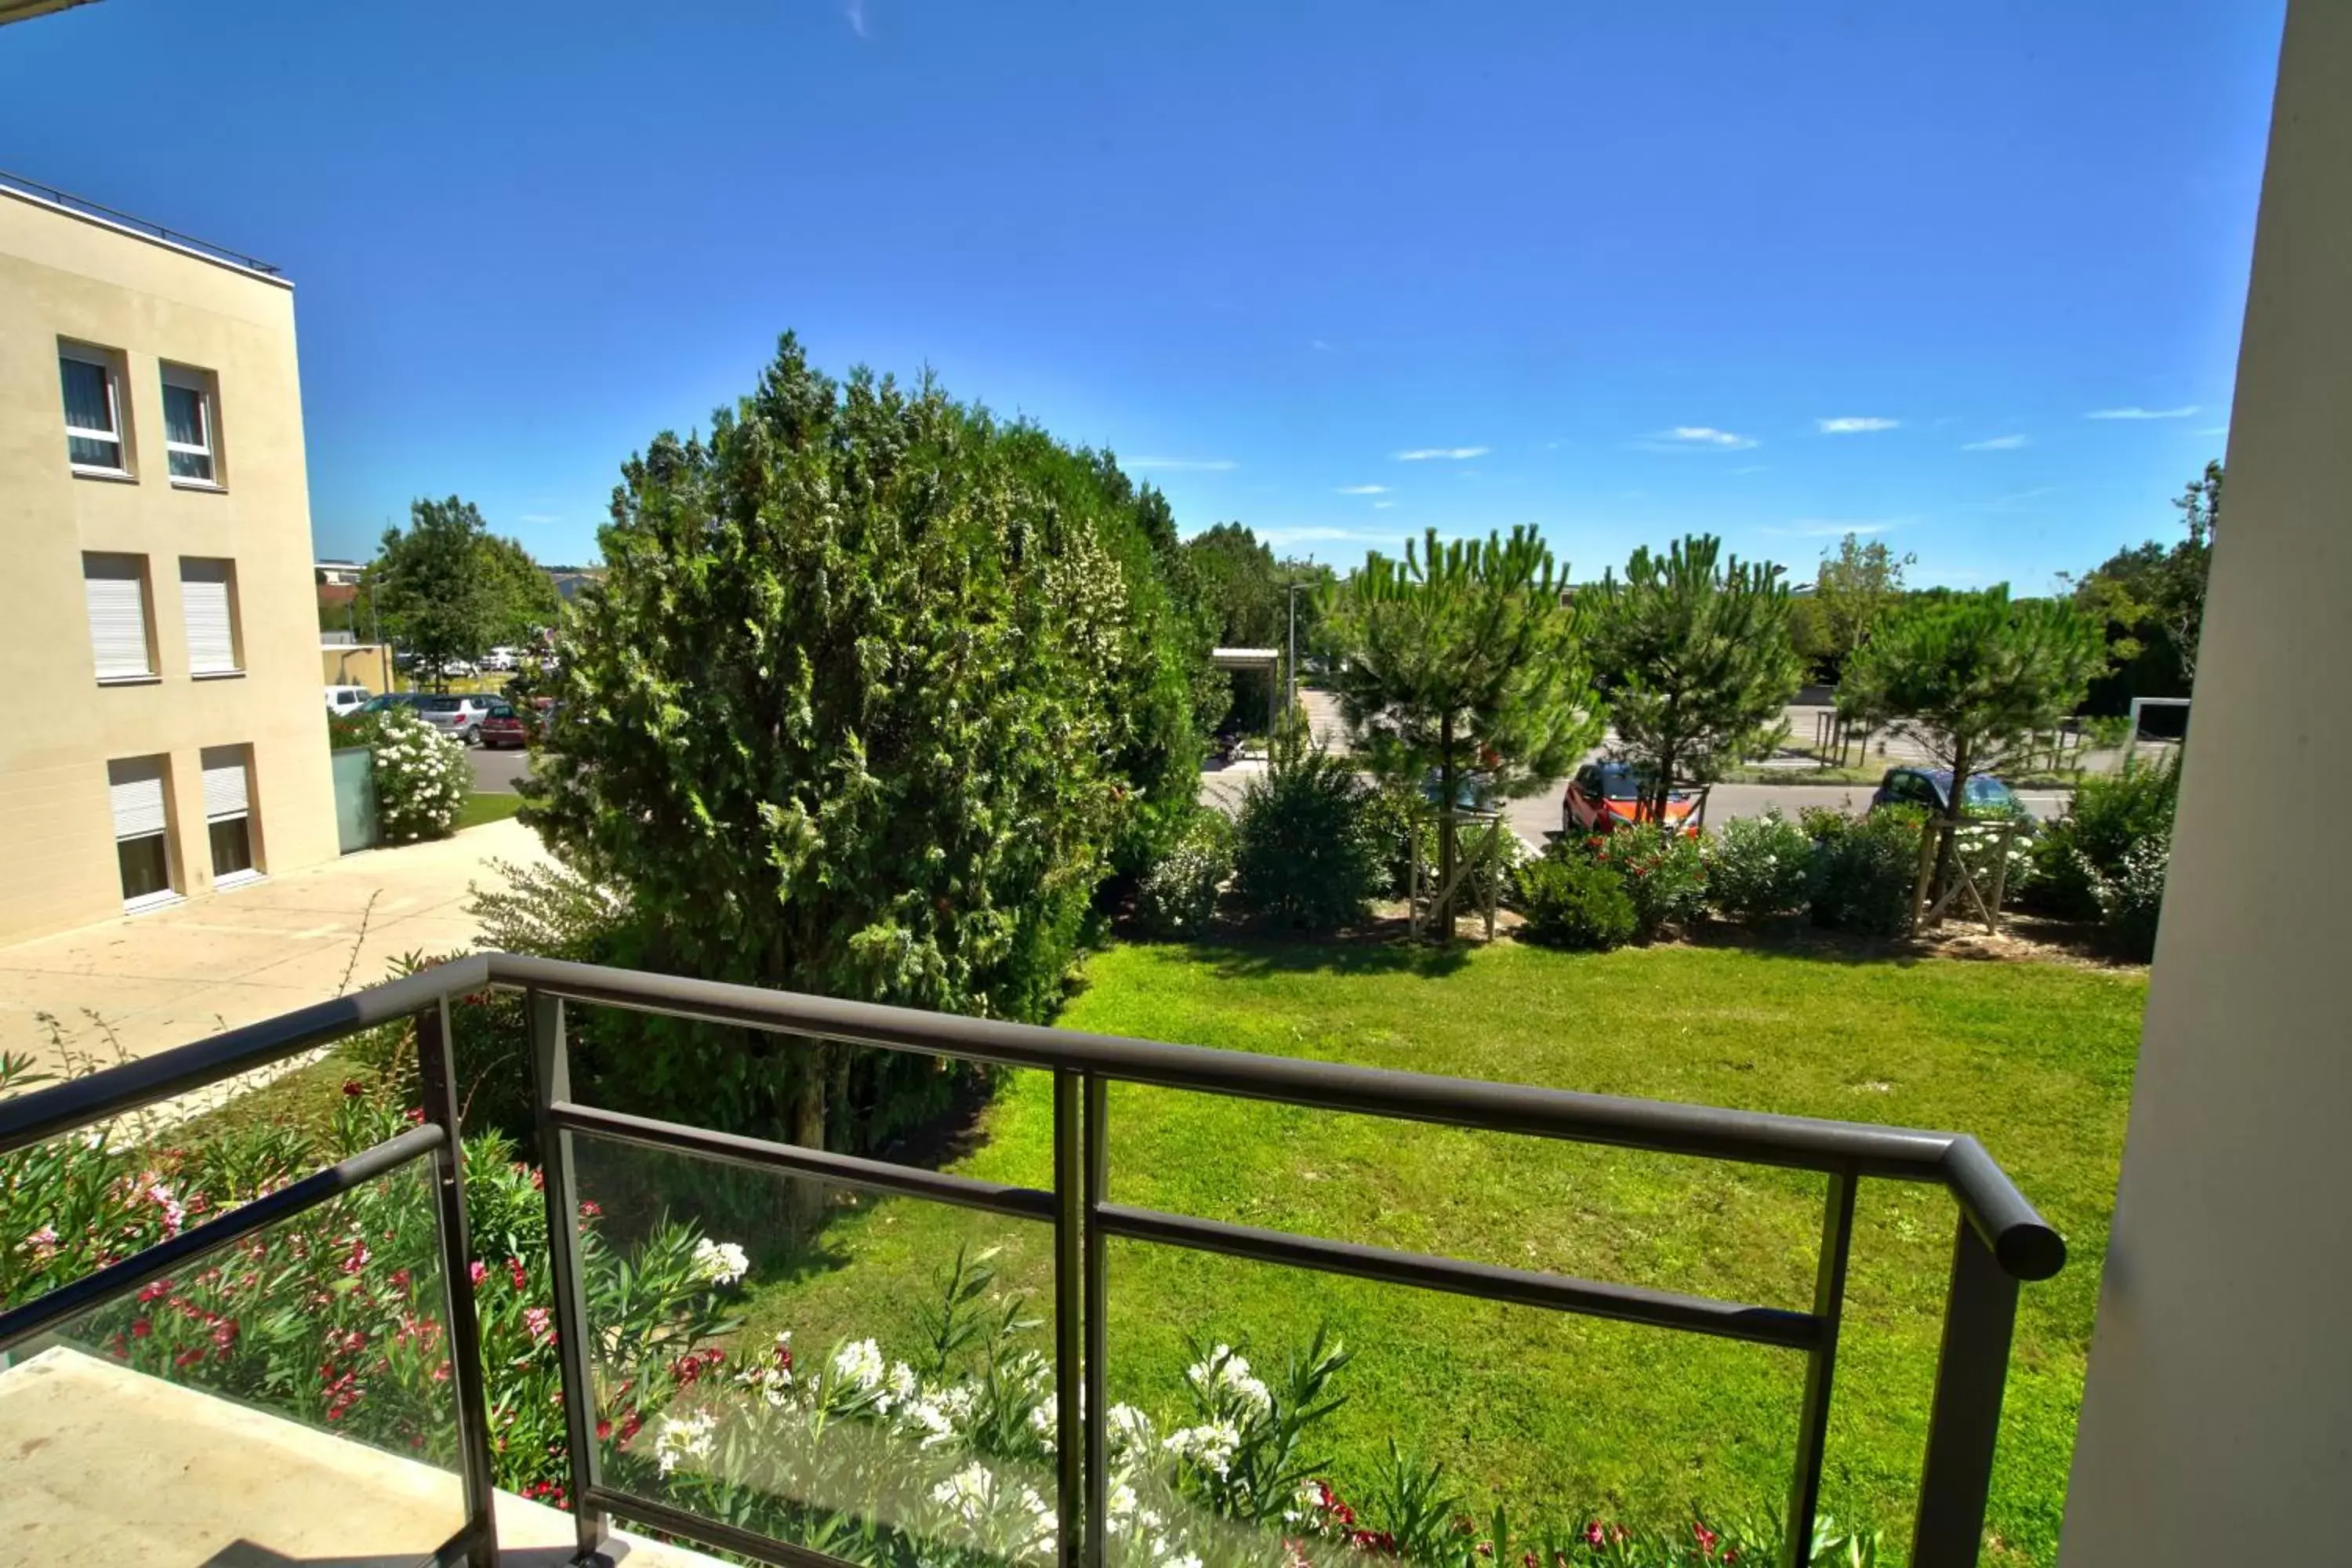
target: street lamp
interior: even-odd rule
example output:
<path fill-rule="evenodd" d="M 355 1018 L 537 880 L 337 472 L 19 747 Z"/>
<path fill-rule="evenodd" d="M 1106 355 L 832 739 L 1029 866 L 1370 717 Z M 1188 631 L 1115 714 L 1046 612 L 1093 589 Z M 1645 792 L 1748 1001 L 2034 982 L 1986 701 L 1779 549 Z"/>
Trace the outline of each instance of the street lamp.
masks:
<path fill-rule="evenodd" d="M 1297 704 L 1296 632 L 1296 595 L 1302 589 L 1315 586 L 1313 580 L 1291 583 L 1286 587 L 1287 653 L 1287 671 L 1286 720 L 1296 714 Z"/>

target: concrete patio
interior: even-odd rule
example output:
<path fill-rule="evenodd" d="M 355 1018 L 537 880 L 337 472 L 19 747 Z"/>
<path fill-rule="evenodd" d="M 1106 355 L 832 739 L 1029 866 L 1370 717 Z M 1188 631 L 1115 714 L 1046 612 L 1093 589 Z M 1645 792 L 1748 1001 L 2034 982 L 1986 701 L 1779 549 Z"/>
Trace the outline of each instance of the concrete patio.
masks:
<path fill-rule="evenodd" d="M 22 1563 L 98 1563 L 111 1568 L 403 1568 L 424 1562 L 465 1520 L 457 1475 L 58 1345 L 0 1372 L 1 1533 Z M 504 1568 L 557 1568 L 573 1554 L 573 1521 L 561 1511 L 501 1491 L 494 1506 Z M 716 1568 L 716 1558 L 615 1531 L 607 1553 L 625 1568 Z"/>
<path fill-rule="evenodd" d="M 0 949 L 0 1049 L 35 1054 L 44 1070 L 58 1070 L 72 1054 L 109 1065 L 312 1004 L 381 980 L 394 959 L 405 954 L 440 955 L 472 948 L 477 926 L 464 907 L 469 885 L 496 879 L 491 862 L 544 863 L 537 837 L 512 820 L 467 830 L 447 840 L 353 854 L 331 863 L 170 907 Z"/>

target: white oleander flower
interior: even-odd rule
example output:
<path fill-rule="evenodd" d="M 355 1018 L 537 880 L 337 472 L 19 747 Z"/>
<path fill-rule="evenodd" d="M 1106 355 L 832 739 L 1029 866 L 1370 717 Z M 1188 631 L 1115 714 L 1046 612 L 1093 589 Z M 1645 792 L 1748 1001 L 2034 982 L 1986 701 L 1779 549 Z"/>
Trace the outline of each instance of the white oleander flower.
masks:
<path fill-rule="evenodd" d="M 706 1411 L 684 1418 L 664 1417 L 656 1436 L 655 1451 L 661 1475 L 669 1476 L 686 1458 L 708 1458 L 713 1451 L 716 1417 Z"/>
<path fill-rule="evenodd" d="M 844 1346 L 834 1357 L 834 1370 L 838 1377 L 866 1390 L 877 1389 L 883 1384 L 886 1375 L 885 1363 L 876 1341 L 870 1338 Z"/>
<path fill-rule="evenodd" d="M 697 1239 L 692 1260 L 693 1268 L 699 1278 L 709 1284 L 724 1286 L 733 1283 L 745 1276 L 749 1269 L 748 1257 L 742 1246 L 730 1242 L 717 1242 L 706 1237 Z"/>

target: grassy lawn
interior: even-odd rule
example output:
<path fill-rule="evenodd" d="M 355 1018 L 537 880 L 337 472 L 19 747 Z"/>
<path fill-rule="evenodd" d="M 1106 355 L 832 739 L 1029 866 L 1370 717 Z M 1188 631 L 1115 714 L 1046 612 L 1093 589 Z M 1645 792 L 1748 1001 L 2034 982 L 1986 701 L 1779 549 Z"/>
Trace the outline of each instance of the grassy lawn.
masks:
<path fill-rule="evenodd" d="M 1128 946 L 1097 955 L 1065 1023 L 1074 1027 L 1503 1080 L 1976 1132 L 2070 1241 L 2074 1262 L 2023 1298 L 1991 1514 L 1999 1562 L 2053 1563 L 2146 985 L 2138 975 L 2045 964 L 1875 961 L 1748 950 L 1664 949 L 1570 956 L 1507 943 L 1444 959 L 1381 948 Z M 1327 1321 L 1358 1354 L 1340 1384 L 1351 1398 L 1329 1427 L 1335 1479 L 1360 1489 L 1388 1442 L 1443 1462 L 1469 1501 L 1539 1514 L 1669 1521 L 1777 1504 L 1785 1489 L 1801 1365 L 1793 1354 L 1120 1242 L 1110 1256 L 1112 1394 L 1164 1415 L 1177 1413 L 1188 1337 L 1242 1340 L 1272 1363 Z M 1112 1189 L 1118 1201 L 1327 1236 L 1801 1309 L 1809 1303 L 1822 1183 L 1811 1175 L 1393 1123 L 1135 1087 L 1110 1094 Z M 1831 1441 L 1826 1508 L 1840 1520 L 1877 1522 L 1902 1547 L 1920 1459 L 1955 1212 L 1940 1190 L 1877 1181 L 1863 1188 Z M 871 1333 L 898 1356 L 916 1350 L 916 1313 L 959 1243 L 1002 1246 L 1001 1281 L 1050 1308 L 1048 1239 L 1041 1227 L 897 1198 L 847 1204 L 813 1258 L 754 1245 L 753 1331 L 791 1327 L 809 1352 Z M 989 1107 L 956 1168 L 982 1176 L 1049 1185 L 1050 1084 L 1019 1073 Z M 583 1192 L 616 1195 L 651 1174 L 583 1149 Z"/>
<path fill-rule="evenodd" d="M 468 796 L 461 808 L 455 825 L 457 831 L 509 818 L 515 816 L 524 804 L 520 795 L 477 792 Z"/>

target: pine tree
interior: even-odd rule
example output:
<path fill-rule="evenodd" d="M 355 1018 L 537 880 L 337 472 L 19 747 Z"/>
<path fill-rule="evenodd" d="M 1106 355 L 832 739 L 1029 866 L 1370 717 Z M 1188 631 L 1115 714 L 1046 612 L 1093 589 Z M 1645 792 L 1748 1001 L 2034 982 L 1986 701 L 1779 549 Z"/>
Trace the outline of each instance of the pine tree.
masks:
<path fill-rule="evenodd" d="M 1664 822 L 1669 795 L 1677 783 L 1712 783 L 1727 768 L 1769 747 L 1780 731 L 1780 714 L 1804 673 L 1790 638 L 1790 594 L 1779 565 L 1722 559 L 1718 539 L 1702 534 L 1675 542 L 1664 557 L 1637 547 L 1622 583 L 1611 574 L 1594 597 L 1589 636 L 1595 671 L 1610 688 L 1609 714 L 1620 753 L 1638 763 L 1642 780 L 1641 819 Z"/>
<path fill-rule="evenodd" d="M 1590 682 L 1550 552 L 1532 527 L 1521 526 L 1507 537 L 1442 542 L 1432 528 L 1418 549 L 1409 542 L 1402 563 L 1377 552 L 1329 594 L 1318 628 L 1321 643 L 1339 658 L 1333 679 L 1342 710 L 1379 775 L 1417 790 L 1434 781 L 1440 816 L 1439 887 L 1449 891 L 1435 912 L 1437 930 L 1451 936 L 1454 874 L 1459 859 L 1456 810 L 1465 784 L 1474 773 L 1498 796 L 1530 795 L 1572 765 L 1599 732 Z"/>

